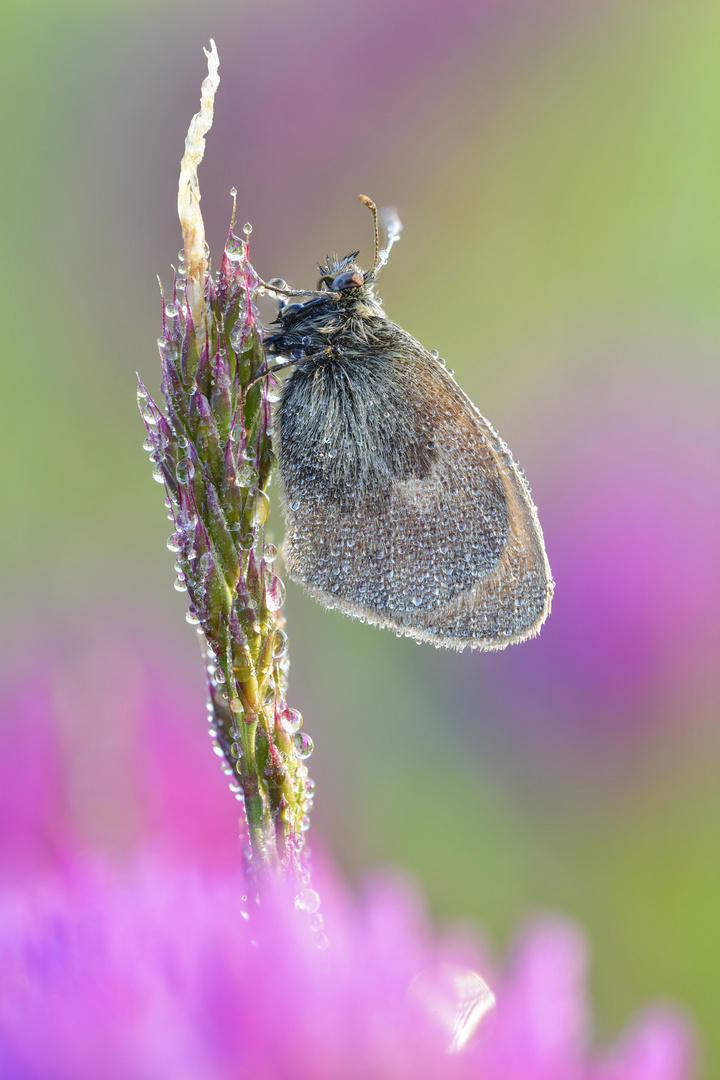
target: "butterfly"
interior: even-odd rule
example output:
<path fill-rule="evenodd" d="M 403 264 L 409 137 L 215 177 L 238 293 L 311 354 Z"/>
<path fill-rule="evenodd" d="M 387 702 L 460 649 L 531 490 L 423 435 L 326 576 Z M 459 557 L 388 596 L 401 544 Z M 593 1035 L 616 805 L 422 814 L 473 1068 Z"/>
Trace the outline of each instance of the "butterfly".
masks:
<path fill-rule="evenodd" d="M 316 292 L 294 292 L 276 278 L 265 287 L 283 299 L 265 343 L 275 370 L 293 367 L 281 390 L 276 412 L 278 469 L 286 531 L 283 556 L 289 576 L 324 605 L 416 639 L 451 648 L 498 649 L 536 634 L 549 613 L 554 587 L 535 506 L 523 472 L 494 428 L 478 411 L 437 356 L 386 316 L 374 285 L 401 227 L 391 216 L 386 249 L 379 251 L 378 212 L 370 198 L 359 196 L 372 210 L 375 229 L 375 258 L 372 270 L 362 271 L 355 251 L 341 259 L 327 257 Z M 300 302 L 288 303 L 288 297 L 308 297 Z"/>

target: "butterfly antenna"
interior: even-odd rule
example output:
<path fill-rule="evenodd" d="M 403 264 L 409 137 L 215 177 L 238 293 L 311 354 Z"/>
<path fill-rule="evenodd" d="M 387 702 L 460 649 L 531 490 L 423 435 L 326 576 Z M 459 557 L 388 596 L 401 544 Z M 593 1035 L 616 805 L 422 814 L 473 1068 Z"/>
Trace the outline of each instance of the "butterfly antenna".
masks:
<path fill-rule="evenodd" d="M 369 208 L 373 216 L 375 249 L 374 254 L 374 262 L 370 274 L 374 275 L 378 267 L 379 259 L 379 240 L 378 213 L 376 205 L 369 197 L 361 194 L 357 197 Z"/>
<path fill-rule="evenodd" d="M 402 227 L 398 214 L 393 208 L 385 208 L 380 213 L 383 219 L 383 224 L 387 232 L 387 246 L 381 251 L 379 247 L 379 236 L 378 211 L 374 202 L 365 195 L 359 195 L 359 200 L 369 207 L 373 215 L 375 246 L 375 253 L 373 266 L 366 279 L 372 279 L 387 262 L 390 251 L 393 245 L 399 238 Z"/>

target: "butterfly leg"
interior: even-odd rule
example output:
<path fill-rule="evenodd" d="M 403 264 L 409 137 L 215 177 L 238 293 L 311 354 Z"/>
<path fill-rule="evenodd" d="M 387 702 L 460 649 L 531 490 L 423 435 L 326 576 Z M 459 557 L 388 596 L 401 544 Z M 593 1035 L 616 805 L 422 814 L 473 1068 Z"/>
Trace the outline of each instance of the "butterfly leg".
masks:
<path fill-rule="evenodd" d="M 326 289 L 320 290 L 295 290 L 288 287 L 286 282 L 283 279 L 275 278 L 267 282 L 259 280 L 259 289 L 271 296 L 291 298 L 297 296 L 314 298 L 320 296 L 330 299 L 337 299 L 339 295 Z"/>
<path fill-rule="evenodd" d="M 280 371 L 296 365 L 315 360 L 329 359 L 332 354 L 332 350 L 329 345 L 326 348 L 317 353 L 287 359 L 280 363 L 275 364 L 271 366 L 264 364 L 248 383 L 244 390 L 244 397 L 253 385 L 260 380 Z"/>

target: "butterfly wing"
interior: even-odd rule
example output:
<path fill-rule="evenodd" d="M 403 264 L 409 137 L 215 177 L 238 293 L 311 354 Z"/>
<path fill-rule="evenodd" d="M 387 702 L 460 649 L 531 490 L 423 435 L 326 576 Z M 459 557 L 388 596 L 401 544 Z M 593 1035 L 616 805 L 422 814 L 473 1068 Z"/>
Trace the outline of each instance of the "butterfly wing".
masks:
<path fill-rule="evenodd" d="M 321 602 L 376 624 L 444 647 L 498 649 L 536 633 L 549 612 L 553 586 L 537 515 L 527 484 L 503 442 L 443 367 L 411 336 L 393 325 L 393 342 L 402 334 L 402 347 L 361 358 L 342 358 L 302 366 L 286 383 L 278 410 L 280 479 L 287 526 L 284 554 L 287 572 Z"/>

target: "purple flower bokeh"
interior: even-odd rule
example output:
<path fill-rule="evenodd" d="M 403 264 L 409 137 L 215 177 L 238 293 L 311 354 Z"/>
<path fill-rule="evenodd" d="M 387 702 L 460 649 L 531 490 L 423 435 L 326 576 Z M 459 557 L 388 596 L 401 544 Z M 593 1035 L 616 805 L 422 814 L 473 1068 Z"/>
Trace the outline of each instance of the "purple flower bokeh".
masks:
<path fill-rule="evenodd" d="M 691 1038 L 686 1023 L 670 1010 L 646 1014 L 610 1052 L 593 1053 L 586 983 L 587 951 L 580 932 L 559 919 L 538 920 L 519 937 L 508 963 L 500 966 L 469 930 L 435 933 L 415 889 L 387 874 L 370 883 L 360 900 L 351 898 L 326 865 L 315 863 L 314 883 L 321 893 L 328 946 L 318 950 L 311 931 L 312 916 L 295 910 L 282 895 L 258 908 L 245 901 L 233 800 L 224 788 L 209 746 L 203 747 L 182 715 L 192 710 L 155 678 L 153 691 L 136 696 L 138 715 L 127 718 L 134 735 L 126 758 L 134 775 L 132 800 L 139 824 L 136 837 L 120 856 L 80 838 L 71 779 L 63 764 L 61 694 L 51 681 L 32 690 L 19 673 L 4 700 L 0 761 L 0 1075 L 15 1080 L 61 1080 L 159 1078 L 372 1078 L 481 1077 L 485 1080 L 686 1080 L 693 1075 Z"/>
<path fill-rule="evenodd" d="M 539 469 L 541 485 L 535 494 L 541 507 L 550 561 L 558 584 L 551 620 L 529 648 L 499 654 L 490 668 L 475 663 L 460 674 L 467 686 L 468 712 L 475 718 L 472 702 L 492 698 L 499 728 L 516 741 L 526 740 L 532 754 L 555 732 L 551 753 L 557 756 L 559 743 L 588 747 L 593 754 L 600 740 L 610 743 L 660 727 L 687 727 L 693 715 L 712 710 L 718 693 L 717 653 L 720 642 L 720 574 L 714 553 L 720 542 L 720 501 L 709 498 L 720 461 L 720 438 L 713 405 L 718 393 L 714 379 L 706 377 L 705 393 L 666 372 L 681 365 L 668 346 L 660 361 L 646 344 L 650 357 L 628 356 L 626 366 L 637 370 L 633 381 L 623 382 L 606 363 L 588 359 L 589 374 L 559 396 L 557 406 L 543 400 L 536 408 L 549 432 Z M 700 370 L 705 356 L 691 358 Z M 544 444 L 538 431 L 535 444 Z"/>

